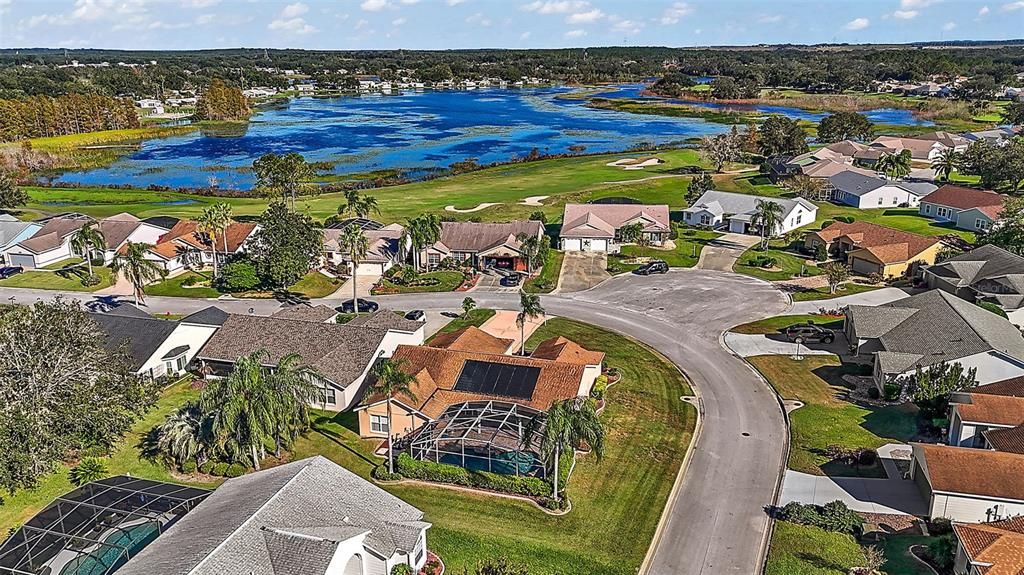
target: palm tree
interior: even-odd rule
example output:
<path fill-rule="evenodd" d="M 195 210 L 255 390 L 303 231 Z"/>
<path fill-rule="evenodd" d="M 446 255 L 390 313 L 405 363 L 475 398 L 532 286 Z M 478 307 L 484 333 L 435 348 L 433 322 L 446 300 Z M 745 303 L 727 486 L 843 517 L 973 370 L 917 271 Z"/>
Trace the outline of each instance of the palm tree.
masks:
<path fill-rule="evenodd" d="M 206 451 L 208 438 L 204 432 L 204 415 L 198 404 L 194 402 L 188 402 L 169 416 L 158 428 L 157 449 L 180 466 L 185 462 L 191 460 L 199 460 Z"/>
<path fill-rule="evenodd" d="M 81 460 L 79 464 L 69 470 L 69 478 L 74 485 L 79 486 L 102 479 L 108 475 L 108 469 L 104 460 L 96 457 L 88 457 Z"/>
<path fill-rule="evenodd" d="M 774 233 L 779 226 L 782 220 L 784 211 L 782 206 L 778 203 L 766 200 L 758 200 L 756 207 L 756 212 L 751 219 L 751 224 L 760 228 L 761 242 L 761 250 L 767 249 L 769 239 Z"/>
<path fill-rule="evenodd" d="M 541 304 L 539 295 L 531 294 L 521 291 L 520 296 L 520 304 L 521 310 L 517 316 L 516 322 L 521 331 L 521 347 L 520 354 L 525 356 L 525 324 L 528 319 L 535 319 L 542 316 L 545 312 Z"/>
<path fill-rule="evenodd" d="M 230 204 L 224 202 L 220 202 L 213 205 L 213 217 L 218 227 L 223 243 L 225 257 L 228 257 L 228 250 L 227 229 L 233 223 L 232 214 L 232 208 Z M 216 259 L 216 251 L 214 248 L 214 256 Z"/>
<path fill-rule="evenodd" d="M 357 284 L 357 269 L 361 262 L 366 256 L 369 248 L 369 241 L 358 225 L 354 224 L 350 224 L 342 232 L 338 239 L 339 248 L 345 254 L 349 261 L 352 269 L 353 299 L 353 309 L 356 315 L 359 315 Z"/>
<path fill-rule="evenodd" d="M 275 393 L 263 363 L 267 356 L 265 350 L 257 350 L 249 355 L 238 358 L 229 377 L 211 380 L 204 389 L 200 398 L 200 404 L 204 412 L 212 414 L 211 430 L 219 451 L 236 460 L 245 456 L 250 458 L 255 469 L 259 470 L 266 443 L 274 439 L 275 427 L 280 411 L 280 397 Z"/>
<path fill-rule="evenodd" d="M 442 223 L 439 216 L 435 214 L 422 214 L 410 220 L 406 229 L 406 234 L 414 250 L 414 265 L 418 270 L 420 266 L 420 255 L 423 250 L 440 240 L 442 228 Z"/>
<path fill-rule="evenodd" d="M 135 305 L 139 306 L 144 300 L 145 296 L 144 289 L 145 285 L 164 276 L 165 272 L 158 264 L 151 260 L 145 258 L 146 251 L 153 246 L 145 243 L 136 243 L 128 241 L 125 252 L 116 254 L 112 263 L 111 267 L 115 273 L 123 273 L 134 289 Z"/>
<path fill-rule="evenodd" d="M 878 161 L 876 167 L 880 169 L 891 179 L 895 180 L 904 177 L 910 173 L 912 164 L 912 158 L 910 150 L 905 149 L 897 153 L 886 153 L 881 156 Z"/>
<path fill-rule="evenodd" d="M 355 207 L 355 212 L 357 217 L 364 218 L 368 217 L 372 213 L 380 214 L 380 212 L 376 198 L 372 196 L 366 195 L 361 198 L 357 203 Z"/>
<path fill-rule="evenodd" d="M 74 232 L 70 239 L 71 248 L 76 252 L 82 254 L 87 263 L 89 278 L 93 278 L 92 253 L 97 248 L 105 245 L 105 238 L 103 232 L 90 221 Z"/>
<path fill-rule="evenodd" d="M 220 215 L 215 205 L 210 205 L 203 209 L 201 213 L 196 219 L 199 231 L 206 235 L 209 239 L 209 243 L 211 247 L 213 264 L 213 274 L 214 278 L 218 277 L 218 260 L 216 250 L 216 234 L 221 228 L 221 224 Z"/>
<path fill-rule="evenodd" d="M 520 250 L 527 258 L 527 272 L 532 273 L 534 266 L 534 261 L 538 256 L 541 249 L 541 239 L 535 235 L 524 233 L 517 234 L 517 239 L 520 243 Z"/>
<path fill-rule="evenodd" d="M 948 148 L 943 150 L 937 158 L 931 162 L 931 167 L 942 180 L 948 182 L 952 173 L 960 169 L 963 155 L 952 148 Z"/>
<path fill-rule="evenodd" d="M 309 408 L 322 394 L 321 388 L 302 372 L 301 357 L 297 354 L 290 354 L 280 359 L 269 375 L 269 383 L 276 397 L 277 413 L 274 429 L 275 455 L 280 456 L 282 446 L 289 444 L 302 432 L 308 429 L 310 424 Z"/>
<path fill-rule="evenodd" d="M 360 200 L 360 195 L 357 189 L 345 190 L 344 194 L 345 202 L 338 207 L 337 213 L 340 215 L 354 215 L 356 211 L 356 208 Z"/>
<path fill-rule="evenodd" d="M 553 498 L 559 501 L 559 477 L 561 452 L 568 448 L 573 449 L 583 443 L 589 446 L 600 462 L 603 457 L 605 431 L 596 411 L 593 401 L 588 398 L 578 397 L 555 402 L 546 414 L 538 415 L 531 420 L 524 433 L 524 445 L 530 447 L 536 434 L 543 424 L 543 431 L 540 438 L 540 449 L 542 457 L 554 461 L 553 486 Z"/>
<path fill-rule="evenodd" d="M 415 402 L 417 398 L 411 387 L 416 378 L 402 370 L 403 360 L 395 360 L 385 359 L 376 365 L 373 371 L 374 381 L 366 391 L 366 397 L 379 395 L 384 397 L 386 401 L 388 428 L 388 467 L 389 473 L 394 473 L 393 456 L 392 399 L 398 396 L 403 395 Z"/>

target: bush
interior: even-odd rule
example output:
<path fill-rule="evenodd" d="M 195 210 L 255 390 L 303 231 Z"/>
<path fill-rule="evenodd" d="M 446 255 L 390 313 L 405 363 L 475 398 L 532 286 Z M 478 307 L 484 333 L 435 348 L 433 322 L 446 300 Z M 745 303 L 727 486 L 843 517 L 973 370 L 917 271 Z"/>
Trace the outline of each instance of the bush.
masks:
<path fill-rule="evenodd" d="M 403 564 L 398 564 L 393 567 L 389 575 L 413 575 L 413 570 L 408 564 L 402 563 Z"/>
<path fill-rule="evenodd" d="M 546 509 L 554 511 L 563 510 L 568 507 L 568 501 L 564 496 L 557 500 L 552 497 L 545 498 L 541 503 Z"/>
<path fill-rule="evenodd" d="M 976 303 L 979 307 L 1002 317 L 1005 319 L 1009 319 L 1006 313 L 1000 306 L 990 302 L 981 301 Z"/>
<path fill-rule="evenodd" d="M 379 465 L 372 470 L 371 474 L 373 478 L 382 481 L 397 481 L 402 479 L 402 475 L 399 473 L 390 473 L 385 465 Z"/>
<path fill-rule="evenodd" d="M 229 464 L 224 462 L 217 462 L 212 468 L 210 473 L 215 476 L 222 477 L 226 476 Z"/>
<path fill-rule="evenodd" d="M 247 469 L 244 465 L 238 463 L 234 463 L 229 465 L 225 471 L 224 476 L 230 478 L 234 478 L 239 477 L 245 474 Z"/>
<path fill-rule="evenodd" d="M 951 572 L 954 562 L 954 555 L 956 548 L 951 535 L 944 535 L 929 542 L 927 550 L 929 558 L 934 565 L 942 572 Z"/>
<path fill-rule="evenodd" d="M 532 221 L 539 221 L 546 224 L 547 221 L 545 213 L 543 211 L 537 210 L 530 214 L 528 219 Z"/>
<path fill-rule="evenodd" d="M 811 504 L 804 504 L 794 501 L 787 504 L 777 512 L 778 519 L 785 521 L 802 525 L 817 525 L 819 518 L 819 514 L 816 506 Z"/>
<path fill-rule="evenodd" d="M 255 267 L 251 262 L 244 260 L 239 260 L 224 265 L 221 271 L 220 283 L 226 291 L 245 291 L 253 289 L 259 285 L 260 281 Z"/>
<path fill-rule="evenodd" d="M 82 278 L 80 283 L 84 286 L 94 286 L 100 284 L 102 280 L 98 274 L 94 274 L 92 275 L 87 275 Z"/>
<path fill-rule="evenodd" d="M 856 219 L 852 216 L 845 215 L 835 216 L 835 220 L 844 223 L 853 223 Z"/>
<path fill-rule="evenodd" d="M 895 383 L 886 383 L 884 386 L 884 392 L 883 396 L 885 400 L 890 402 L 898 400 L 900 396 L 902 389 L 900 385 Z"/>
<path fill-rule="evenodd" d="M 460 485 L 501 492 L 538 497 L 542 497 L 551 493 L 552 487 L 544 480 L 536 477 L 510 476 L 480 471 L 471 471 L 458 466 L 425 461 L 418 461 L 403 452 L 397 459 L 397 470 L 402 476 L 420 480 Z"/>
<path fill-rule="evenodd" d="M 77 465 L 69 470 L 69 478 L 72 484 L 79 486 L 102 479 L 108 475 L 108 469 L 105 461 L 101 459 L 89 457 L 84 459 Z"/>
<path fill-rule="evenodd" d="M 197 275 L 191 275 L 181 280 L 180 285 L 184 287 L 189 287 L 194 286 L 200 282 L 203 278 Z"/>
<path fill-rule="evenodd" d="M 823 506 L 818 506 L 811 504 L 803 504 L 796 502 L 791 502 L 777 511 L 777 517 L 784 521 L 804 525 L 814 526 L 829 531 L 850 534 L 858 533 L 863 522 L 859 514 L 851 510 L 841 501 L 833 501 Z"/>
<path fill-rule="evenodd" d="M 607 272 L 611 274 L 616 274 L 621 272 L 621 268 L 618 265 L 614 264 L 610 264 L 606 269 Z"/>
<path fill-rule="evenodd" d="M 183 463 L 180 467 L 182 472 L 187 474 L 191 474 L 196 472 L 197 468 L 196 462 L 192 460 L 188 460 Z"/>
<path fill-rule="evenodd" d="M 881 393 L 879 391 L 876 386 L 871 386 L 867 391 L 868 398 L 877 400 L 881 397 Z"/>
<path fill-rule="evenodd" d="M 764 255 L 758 255 L 751 261 L 751 265 L 762 268 L 769 268 L 773 267 L 777 264 L 777 260 L 775 257 Z"/>
<path fill-rule="evenodd" d="M 819 262 L 823 262 L 827 260 L 827 252 L 826 247 L 822 244 L 816 244 L 814 252 L 814 259 Z"/>
<path fill-rule="evenodd" d="M 215 462 L 211 460 L 207 460 L 201 464 L 198 468 L 199 472 L 205 474 L 212 474 L 212 471 L 215 465 Z"/>
<path fill-rule="evenodd" d="M 929 525 L 929 532 L 931 535 L 938 536 L 950 534 L 953 532 L 953 529 L 951 520 L 947 518 L 936 518 Z"/>
<path fill-rule="evenodd" d="M 590 396 L 598 400 L 604 399 L 608 383 L 608 377 L 602 373 L 596 380 L 590 392 Z"/>
<path fill-rule="evenodd" d="M 93 445 L 79 450 L 78 454 L 80 458 L 86 458 L 105 457 L 109 456 L 109 448 L 101 445 Z"/>
<path fill-rule="evenodd" d="M 877 452 L 871 449 L 865 449 L 861 450 L 858 456 L 858 461 L 859 465 L 864 466 L 869 466 L 874 465 L 877 458 Z"/>

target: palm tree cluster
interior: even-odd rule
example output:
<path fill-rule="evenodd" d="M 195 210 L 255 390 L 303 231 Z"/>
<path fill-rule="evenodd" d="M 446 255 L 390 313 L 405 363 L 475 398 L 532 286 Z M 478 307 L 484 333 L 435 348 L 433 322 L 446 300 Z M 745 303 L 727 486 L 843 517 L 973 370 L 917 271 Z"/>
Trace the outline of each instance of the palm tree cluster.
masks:
<path fill-rule="evenodd" d="M 375 197 L 367 195 L 362 195 L 356 190 L 347 190 L 345 193 L 345 203 L 339 205 L 337 212 L 340 215 L 346 215 L 361 218 L 365 218 L 369 217 L 371 213 L 380 214 L 378 203 Z"/>
<path fill-rule="evenodd" d="M 92 221 L 84 225 L 72 234 L 70 241 L 70 246 L 74 252 L 81 254 L 87 263 L 88 269 L 88 276 L 91 280 L 94 276 L 92 260 L 96 250 L 105 246 L 105 238 L 103 233 Z"/>
<path fill-rule="evenodd" d="M 440 217 L 435 214 L 422 214 L 409 220 L 405 230 L 405 238 L 403 238 L 403 246 L 409 242 L 413 251 L 413 265 L 419 270 L 421 265 L 421 252 L 441 239 L 442 223 Z"/>
<path fill-rule="evenodd" d="M 888 153 L 883 154 L 878 160 L 876 164 L 876 169 L 884 173 L 891 179 L 895 180 L 909 175 L 912 167 L 912 158 L 910 150 L 905 149 L 898 152 Z"/>
<path fill-rule="evenodd" d="M 758 200 L 755 213 L 751 220 L 751 225 L 760 228 L 761 244 L 761 250 L 767 250 L 769 239 L 773 236 L 783 220 L 784 212 L 782 205 L 778 203 L 766 200 Z"/>
<path fill-rule="evenodd" d="M 294 354 L 283 357 L 272 367 L 267 366 L 268 354 L 259 350 L 237 360 L 229 376 L 209 381 L 198 401 L 187 404 L 166 419 L 157 430 L 156 449 L 179 466 L 189 461 L 223 460 L 250 464 L 258 470 L 269 446 L 279 455 L 282 448 L 290 445 L 310 424 L 310 407 L 322 393 L 300 366 L 301 358 Z"/>
<path fill-rule="evenodd" d="M 567 449 L 574 449 L 583 445 L 589 446 L 599 461 L 603 458 L 605 438 L 605 431 L 596 410 L 595 401 L 589 398 L 579 397 L 555 402 L 546 414 L 541 414 L 531 420 L 524 433 L 523 443 L 527 448 L 531 447 L 535 439 L 539 435 L 539 446 L 541 455 L 554 465 L 553 482 L 553 499 L 559 501 L 559 464 L 562 453 Z"/>
<path fill-rule="evenodd" d="M 963 165 L 963 154 L 952 148 L 948 148 L 941 151 L 939 155 L 931 162 L 931 167 L 939 178 L 944 181 L 949 182 L 952 173 L 961 169 Z"/>

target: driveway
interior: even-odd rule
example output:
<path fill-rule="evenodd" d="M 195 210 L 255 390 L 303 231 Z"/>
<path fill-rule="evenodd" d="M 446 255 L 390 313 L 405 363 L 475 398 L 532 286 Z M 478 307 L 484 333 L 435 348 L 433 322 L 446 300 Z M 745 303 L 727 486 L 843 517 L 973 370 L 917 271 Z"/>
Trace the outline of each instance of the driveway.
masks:
<path fill-rule="evenodd" d="M 743 358 L 760 355 L 787 355 L 791 356 L 797 353 L 797 344 L 787 340 L 783 334 L 742 334 L 727 332 L 724 337 L 725 345 L 735 353 Z M 843 333 L 837 333 L 836 339 L 832 344 L 818 343 L 800 344 L 799 351 L 800 355 L 841 355 L 849 353 L 847 341 Z"/>
<path fill-rule="evenodd" d="M 369 298 L 371 290 L 381 278 L 381 274 L 357 274 L 355 279 L 356 283 L 356 290 L 360 298 Z M 347 300 L 352 298 L 352 279 L 351 277 L 330 295 L 326 299 L 336 299 Z"/>
<path fill-rule="evenodd" d="M 844 307 L 851 304 L 872 306 L 879 305 L 907 297 L 907 293 L 898 288 L 883 288 L 875 290 L 831 299 L 794 302 L 789 310 L 790 314 L 808 314 L 817 313 L 821 308 L 836 309 Z"/>
<path fill-rule="evenodd" d="M 519 312 L 507 310 L 499 310 L 480 326 L 481 330 L 498 338 L 513 340 L 512 349 L 518 351 L 521 343 L 521 331 L 516 321 Z M 527 340 L 546 320 L 545 315 L 535 319 L 528 318 L 524 324 L 523 331 Z"/>
<path fill-rule="evenodd" d="M 832 477 L 811 475 L 787 469 L 779 502 L 780 506 L 793 501 L 821 505 L 837 500 L 844 502 L 850 509 L 867 513 L 921 515 L 927 514 L 927 507 L 915 482 L 910 480 L 898 479 L 871 479 L 848 477 Z"/>
<path fill-rule="evenodd" d="M 705 245 L 701 252 L 696 268 L 701 269 L 731 272 L 734 265 L 742 253 L 759 242 L 760 238 L 751 235 L 727 233 Z"/>
<path fill-rule="evenodd" d="M 599 252 L 566 252 L 562 266 L 556 290 L 560 293 L 569 293 L 583 291 L 598 285 L 611 277 L 607 270 L 607 254 Z"/>

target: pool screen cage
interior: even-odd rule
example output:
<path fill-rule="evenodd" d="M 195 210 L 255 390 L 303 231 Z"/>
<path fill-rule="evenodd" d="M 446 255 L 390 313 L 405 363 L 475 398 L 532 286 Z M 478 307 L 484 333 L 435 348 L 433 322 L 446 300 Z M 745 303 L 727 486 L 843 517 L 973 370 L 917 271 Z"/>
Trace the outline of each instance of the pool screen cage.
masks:
<path fill-rule="evenodd" d="M 210 492 L 205 490 L 156 481 L 116 476 L 86 484 L 58 498 L 18 529 L 0 545 L 0 575 L 54 574 L 71 575 L 109 575 L 170 526 L 201 502 Z"/>
<path fill-rule="evenodd" d="M 497 401 L 471 401 L 450 406 L 436 419 L 426 424 L 408 440 L 408 451 L 414 459 L 447 463 L 478 471 L 486 471 L 508 475 L 532 475 L 546 479 L 548 472 L 538 448 L 545 426 L 543 412 L 516 403 Z M 523 442 L 528 429 L 535 418 L 537 422 L 531 446 L 527 447 Z"/>

